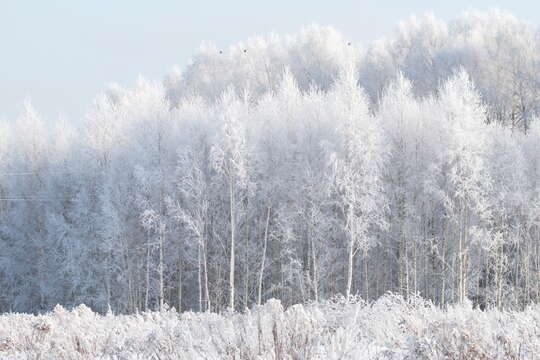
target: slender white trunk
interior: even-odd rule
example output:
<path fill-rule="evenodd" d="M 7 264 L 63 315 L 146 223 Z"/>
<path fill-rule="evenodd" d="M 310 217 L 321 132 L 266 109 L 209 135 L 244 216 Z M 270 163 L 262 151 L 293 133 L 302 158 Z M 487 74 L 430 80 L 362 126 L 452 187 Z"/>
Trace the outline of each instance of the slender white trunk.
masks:
<path fill-rule="evenodd" d="M 203 247 L 202 251 L 203 259 L 204 281 L 204 286 L 205 298 L 206 304 L 205 311 L 211 311 L 211 302 L 209 293 L 208 280 L 208 273 L 207 256 L 207 252 L 206 239 L 203 239 L 202 244 L 203 242 Z"/>
<path fill-rule="evenodd" d="M 502 300 L 502 247 L 501 245 L 497 250 L 497 256 L 496 277 L 496 303 L 497 309 L 501 310 Z"/>
<path fill-rule="evenodd" d="M 128 255 L 128 247 L 126 237 L 122 236 L 121 241 L 123 249 L 122 259 L 124 263 L 124 270 L 126 273 L 127 282 L 128 290 L 128 304 L 127 306 L 130 311 L 134 311 L 136 307 L 134 299 L 133 289 L 132 282 L 132 277 Z"/>
<path fill-rule="evenodd" d="M 246 221 L 247 225 L 246 226 L 245 239 L 244 262 L 244 308 L 248 310 L 249 300 L 249 279 L 250 275 L 249 262 L 249 255 L 250 225 L 248 217 L 246 211 Z"/>
<path fill-rule="evenodd" d="M 464 302 L 467 294 L 467 278 L 466 280 L 467 272 L 466 267 L 467 245 L 467 216 L 467 210 L 464 204 L 462 204 L 461 209 L 461 222 L 459 236 L 458 252 L 459 268 L 459 302 L 462 303 Z"/>
<path fill-rule="evenodd" d="M 268 206 L 267 211 L 266 222 L 265 227 L 263 247 L 263 251 L 261 263 L 261 267 L 259 275 L 258 283 L 257 304 L 257 305 L 261 305 L 262 297 L 262 285 L 265 265 L 267 249 L 268 235 L 269 223 L 271 210 L 271 206 Z"/>
<path fill-rule="evenodd" d="M 348 254 L 347 279 L 346 284 L 346 298 L 349 299 L 351 294 L 352 286 L 353 273 L 354 255 L 354 240 L 351 235 L 351 238 L 349 239 Z"/>
<path fill-rule="evenodd" d="M 368 262 L 368 254 L 367 250 L 365 250 L 363 255 L 364 271 L 364 297 L 367 301 L 369 298 L 369 274 L 368 269 L 369 271 Z"/>
<path fill-rule="evenodd" d="M 198 261 L 197 273 L 198 281 L 198 293 L 199 299 L 198 297 L 199 307 L 199 312 L 203 312 L 203 307 L 202 302 L 203 304 L 202 295 L 202 276 L 201 271 L 202 273 L 201 267 L 202 269 L 201 252 L 201 244 L 199 241 L 198 250 L 198 255 L 197 253 Z"/>
<path fill-rule="evenodd" d="M 182 293 L 183 287 L 183 282 L 182 275 L 183 277 L 182 270 L 182 261 L 179 255 L 178 266 L 178 290 L 177 294 L 178 304 L 178 311 L 181 312 L 182 310 L 182 301 L 183 291 Z"/>
<path fill-rule="evenodd" d="M 231 177 L 229 182 L 230 214 L 231 231 L 230 252 L 229 275 L 229 307 L 232 312 L 235 308 L 235 278 L 234 280 L 235 272 L 235 214 L 234 210 L 235 206 L 233 178 Z"/>
<path fill-rule="evenodd" d="M 446 229 L 447 225 L 445 220 L 443 226 L 442 240 L 443 242 L 442 247 L 442 251 L 441 258 L 442 256 L 441 265 L 441 274 L 442 278 L 441 295 L 440 302 L 441 300 L 441 305 L 444 307 L 446 303 L 446 273 L 445 275 L 447 268 L 446 262 L 447 242 L 447 233 Z"/>
<path fill-rule="evenodd" d="M 150 249 L 149 236 L 147 233 L 147 240 L 148 238 L 147 244 L 146 265 L 146 275 L 145 302 L 145 306 L 144 308 L 146 312 L 148 310 L 149 298 L 150 278 Z"/>
<path fill-rule="evenodd" d="M 162 311 L 164 307 L 164 273 L 163 254 L 164 236 L 163 231 L 164 230 L 160 229 L 159 253 L 159 310 Z"/>
<path fill-rule="evenodd" d="M 314 296 L 316 303 L 318 300 L 318 285 L 317 262 L 315 249 L 314 244 L 312 239 L 311 242 L 311 254 L 312 258 L 313 274 L 313 280 L 312 278 L 313 286 Z"/>

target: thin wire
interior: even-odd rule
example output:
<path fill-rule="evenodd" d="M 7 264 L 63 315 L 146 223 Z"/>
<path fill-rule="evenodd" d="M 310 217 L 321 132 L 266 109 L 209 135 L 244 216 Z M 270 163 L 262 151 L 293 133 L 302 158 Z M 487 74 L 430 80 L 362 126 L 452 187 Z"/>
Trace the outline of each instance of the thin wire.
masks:
<path fill-rule="evenodd" d="M 7 173 L 1 174 L 0 172 L 0 176 L 18 176 L 33 175 L 37 173 L 35 172 L 25 172 L 23 173 Z"/>
<path fill-rule="evenodd" d="M 14 198 L 0 198 L 0 201 L 27 201 L 44 202 L 53 201 L 64 200 L 66 199 L 58 198 L 40 199 L 39 198 L 35 199 Z"/>
<path fill-rule="evenodd" d="M 10 173 L 0 173 L 0 177 L 5 176 L 19 176 L 36 175 L 43 174 L 41 175 L 60 174 L 76 174 L 76 172 L 72 171 L 46 171 L 41 173 L 39 172 L 30 172 Z M 178 163 L 166 163 L 161 165 L 161 166 L 166 167 L 178 167 Z M 151 170 L 155 170 L 152 167 Z"/>

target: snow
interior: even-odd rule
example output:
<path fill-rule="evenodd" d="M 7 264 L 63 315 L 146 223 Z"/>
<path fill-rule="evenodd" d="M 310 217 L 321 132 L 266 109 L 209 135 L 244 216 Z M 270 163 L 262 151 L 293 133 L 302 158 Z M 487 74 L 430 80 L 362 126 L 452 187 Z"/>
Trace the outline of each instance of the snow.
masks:
<path fill-rule="evenodd" d="M 540 351 L 540 282 L 540 42 L 539 29 L 500 11 L 467 13 L 448 23 L 428 15 L 401 24 L 393 39 L 377 41 L 362 51 L 333 28 L 314 25 L 291 37 L 256 37 L 225 50 L 205 45 L 188 66 L 169 75 L 163 82 L 139 79 L 133 89 L 112 85 L 96 96 L 79 126 L 62 118 L 47 123 L 28 100 L 19 118 L 0 122 L 0 315 L 0 339 L 1 359 L 454 359 L 533 359 Z"/>
<path fill-rule="evenodd" d="M 0 359 L 276 359 L 427 359 L 448 358 L 483 359 L 533 359 L 540 351 L 540 306 L 536 305 L 519 312 L 507 312 L 496 310 L 483 311 L 472 308 L 470 304 L 455 305 L 443 310 L 418 297 L 403 298 L 389 293 L 370 305 L 359 299 L 347 302 L 340 298 L 320 303 L 297 305 L 284 309 L 279 300 L 270 299 L 265 305 L 240 313 L 177 313 L 174 309 L 129 315 L 98 315 L 82 304 L 70 311 L 58 306 L 51 312 L 43 315 L 11 314 L 0 316 Z"/>

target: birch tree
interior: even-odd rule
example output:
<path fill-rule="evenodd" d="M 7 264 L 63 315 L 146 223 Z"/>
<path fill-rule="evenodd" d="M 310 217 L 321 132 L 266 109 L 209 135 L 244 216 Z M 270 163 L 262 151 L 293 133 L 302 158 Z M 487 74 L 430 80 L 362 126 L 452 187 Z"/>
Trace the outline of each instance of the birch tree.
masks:
<path fill-rule="evenodd" d="M 384 224 L 383 214 L 385 205 L 381 182 L 381 174 L 383 149 L 381 148 L 379 129 L 374 118 L 370 115 L 365 96 L 356 84 L 356 73 L 351 64 L 342 74 L 330 96 L 330 105 L 334 107 L 337 118 L 336 130 L 339 141 L 338 148 L 330 154 L 330 161 L 334 178 L 337 197 L 337 204 L 342 215 L 343 229 L 346 238 L 347 248 L 345 295 L 348 299 L 353 290 L 354 258 L 358 251 L 362 252 L 364 265 L 364 296 L 368 297 L 368 274 L 367 255 L 368 251 L 374 244 L 376 239 L 370 230 Z"/>
<path fill-rule="evenodd" d="M 235 310 L 235 262 L 236 240 L 238 233 L 238 224 L 244 201 L 246 200 L 248 184 L 248 151 L 246 135 L 247 99 L 239 100 L 230 89 L 222 97 L 218 110 L 222 125 L 215 143 L 211 151 L 211 157 L 213 166 L 222 177 L 227 190 L 229 228 L 229 298 L 228 305 L 231 310 Z"/>

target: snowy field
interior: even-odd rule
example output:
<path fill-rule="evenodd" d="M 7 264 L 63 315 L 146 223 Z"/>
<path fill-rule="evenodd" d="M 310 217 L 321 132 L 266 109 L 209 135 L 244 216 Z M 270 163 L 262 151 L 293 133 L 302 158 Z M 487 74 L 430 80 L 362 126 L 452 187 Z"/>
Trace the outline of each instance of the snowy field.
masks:
<path fill-rule="evenodd" d="M 524 312 L 479 311 L 467 305 L 453 306 L 444 311 L 420 299 L 402 300 L 399 296 L 387 295 L 370 305 L 361 302 L 345 303 L 338 301 L 307 305 L 296 305 L 284 310 L 279 301 L 271 300 L 261 307 L 245 313 L 224 314 L 187 312 L 179 314 L 174 310 L 127 315 L 99 315 L 82 305 L 70 312 L 58 306 L 53 312 L 44 315 L 10 314 L 0 316 L 0 359 L 7 359 L 538 359 L 540 352 L 540 306 L 529 307 Z"/>

